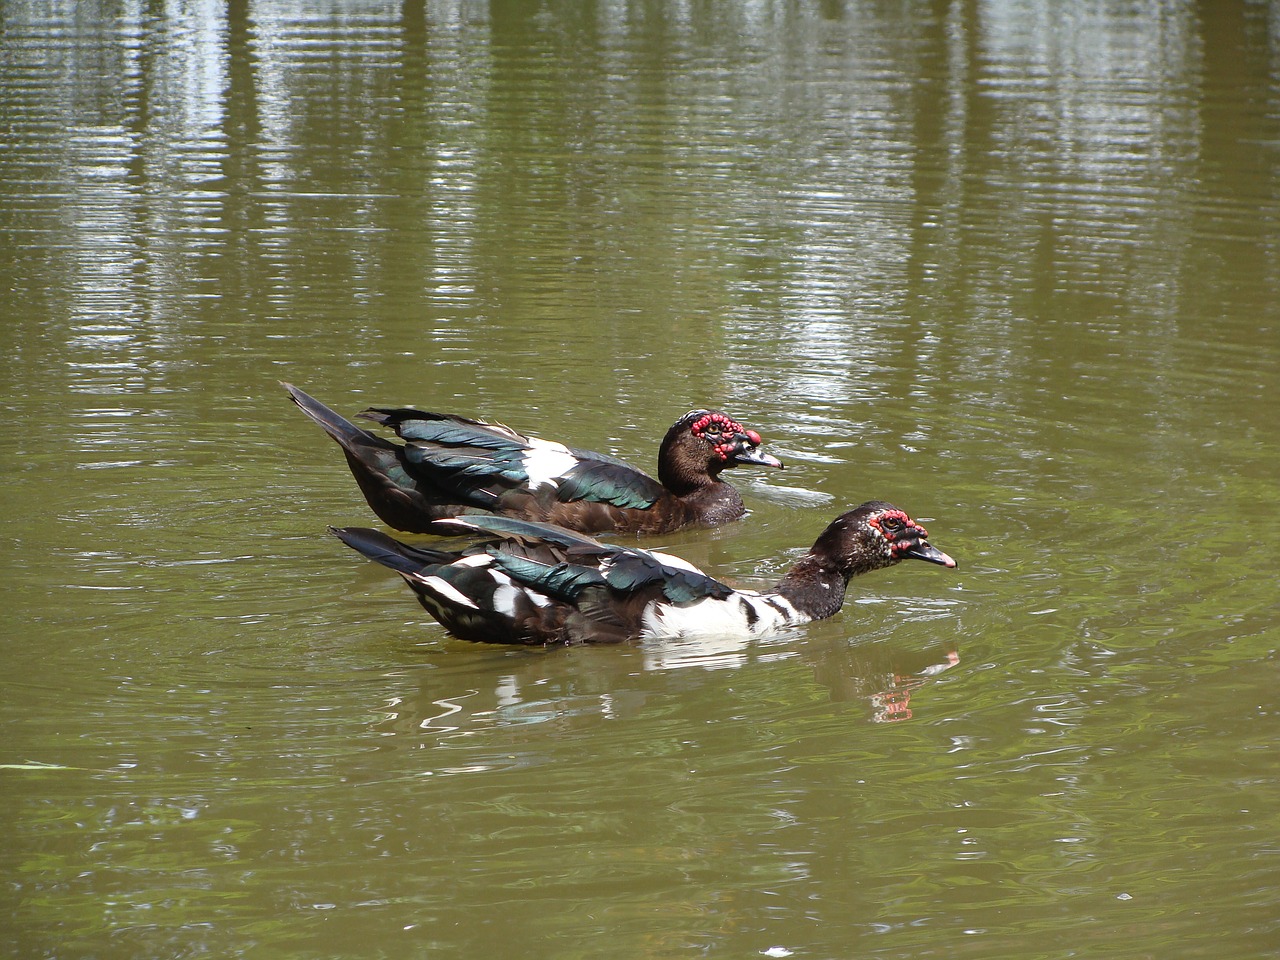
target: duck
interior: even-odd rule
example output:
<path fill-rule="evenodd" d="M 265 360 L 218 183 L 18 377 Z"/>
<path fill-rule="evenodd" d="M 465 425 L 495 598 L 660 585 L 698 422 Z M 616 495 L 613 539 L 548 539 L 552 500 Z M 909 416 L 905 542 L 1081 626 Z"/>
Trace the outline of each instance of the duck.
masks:
<path fill-rule="evenodd" d="M 407 408 L 371 408 L 358 415 L 388 428 L 406 443 L 400 445 L 359 427 L 289 383 L 282 383 L 297 406 L 338 443 L 372 512 L 391 528 L 412 533 L 429 532 L 434 521 L 480 510 L 528 521 L 551 523 L 583 533 L 663 534 L 693 525 L 712 526 L 741 518 L 747 512 L 739 491 L 719 478 L 724 470 L 743 465 L 783 468 L 781 460 L 761 451 L 762 437 L 722 411 L 701 408 L 687 412 L 668 429 L 659 450 L 657 479 L 615 457 L 521 434 L 502 424 Z"/>
<path fill-rule="evenodd" d="M 465 515 L 433 523 L 432 533 L 464 537 L 472 541 L 458 551 L 405 544 L 373 528 L 329 528 L 346 546 L 401 575 L 426 611 L 457 639 L 484 643 L 559 646 L 718 637 L 750 639 L 768 636 L 789 627 L 831 617 L 841 609 L 850 579 L 912 558 L 955 569 L 956 561 L 929 543 L 926 529 L 888 501 L 869 501 L 835 518 L 770 591 L 737 590 L 676 556 L 596 539 L 558 526 L 493 515 Z"/>

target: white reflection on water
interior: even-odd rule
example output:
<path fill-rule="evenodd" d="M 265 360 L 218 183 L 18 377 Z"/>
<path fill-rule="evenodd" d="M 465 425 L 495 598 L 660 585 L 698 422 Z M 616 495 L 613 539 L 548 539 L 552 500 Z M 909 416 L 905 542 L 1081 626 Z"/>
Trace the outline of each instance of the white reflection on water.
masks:
<path fill-rule="evenodd" d="M 717 637 L 687 638 L 642 644 L 645 670 L 665 670 L 697 668 L 711 670 L 733 669 L 741 667 L 753 659 L 757 662 L 785 660 L 798 655 L 798 650 L 784 645 L 782 639 L 750 640 L 738 637 L 723 636 Z"/>
<path fill-rule="evenodd" d="M 487 651 L 463 646 L 432 662 L 431 668 L 386 674 L 400 686 L 417 683 L 417 689 L 403 689 L 381 701 L 374 730 L 418 746 L 461 746 L 465 740 L 487 769 L 543 762 L 537 755 L 502 751 L 514 745 L 514 729 L 549 724 L 562 731 L 592 731 L 601 722 L 628 721 L 665 712 L 673 697 L 681 698 L 721 686 L 720 674 L 738 674 L 728 684 L 748 690 L 771 675 L 792 676 L 820 701 L 860 703 L 868 720 L 879 723 L 907 721 L 916 716 L 924 689 L 962 661 L 955 644 L 934 645 L 924 649 L 900 651 L 888 646 L 820 642 L 799 630 L 788 636 L 750 643 L 727 638 L 700 641 L 650 642 L 634 647 Z M 446 772 L 438 766 L 456 755 L 448 754 L 432 760 L 432 770 Z M 519 670 L 502 669 L 500 665 L 514 661 Z M 496 654 L 495 671 L 484 666 Z"/>
<path fill-rule="evenodd" d="M 701 305 L 672 294 L 680 312 L 716 311 L 729 359 L 718 372 L 804 429 L 800 409 L 832 413 L 882 398 L 888 369 L 896 392 L 928 399 L 954 346 L 947 328 L 962 330 L 967 362 L 1025 372 L 1036 325 L 1057 319 L 1026 314 L 1012 298 L 1039 285 L 1141 308 L 1146 319 L 1179 321 L 1196 244 L 1213 134 L 1201 117 L 1205 68 L 1197 18 L 1188 4 L 1154 3 L 1152 19 L 1084 6 L 989 0 L 972 21 L 950 6 L 944 35 L 947 72 L 914 92 L 901 84 L 923 52 L 875 8 L 840 8 L 838 43 L 823 19 L 791 16 L 768 2 L 716 13 L 660 4 L 676 32 L 667 41 L 668 70 L 657 70 L 637 53 L 628 4 L 599 6 L 599 60 L 569 73 L 565 88 L 528 86 L 573 33 L 547 16 L 526 51 L 502 41 L 501 24 L 452 4 L 429 6 L 419 23 L 398 7 L 354 3 L 262 5 L 238 14 L 207 1 L 167 5 L 161 18 L 129 2 L 100 46 L 82 43 L 106 10 L 90 4 L 12 5 L 7 52 L 34 78 L 46 63 L 69 82 L 22 87 L 17 116 L 54 120 L 60 169 L 36 174 L 61 224 L 54 253 L 65 266 L 74 390 L 144 390 L 165 379 L 196 327 L 180 318 L 196 299 L 240 296 L 253 316 L 288 317 L 327 274 L 361 314 L 391 294 L 386 278 L 403 275 L 427 306 L 431 342 L 466 340 L 448 321 L 502 299 L 504 287 L 482 245 L 527 230 L 530 238 L 502 269 L 524 264 L 550 291 L 545 310 L 569 316 L 583 306 L 560 292 L 589 270 L 630 287 L 629 266 L 664 248 L 707 289 Z M 912 275 L 943 288 L 921 308 L 940 319 L 910 322 Z M 213 269 L 241 257 L 265 270 L 238 291 Z M 640 100 L 637 77 L 692 109 L 684 112 Z M 588 307 L 606 310 L 612 288 L 587 285 Z M 598 94 L 561 115 L 556 92 Z M 320 128 L 339 140 L 323 151 L 310 142 Z M 503 212 L 529 209 L 529 223 L 505 223 Z M 492 135 L 514 109 L 508 144 Z M 781 361 L 765 368 L 757 362 L 762 343 Z M 671 221 L 646 240 L 658 213 Z"/>

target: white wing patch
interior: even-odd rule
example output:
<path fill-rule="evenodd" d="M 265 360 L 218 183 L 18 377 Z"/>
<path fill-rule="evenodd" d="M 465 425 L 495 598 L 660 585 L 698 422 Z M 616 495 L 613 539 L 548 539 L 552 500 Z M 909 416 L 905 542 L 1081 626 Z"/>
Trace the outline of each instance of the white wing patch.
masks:
<path fill-rule="evenodd" d="M 440 598 L 456 605 L 478 611 L 480 608 L 470 599 L 442 578 L 438 576 L 433 575 L 425 577 L 415 576 L 421 586 L 433 593 Z"/>
<path fill-rule="evenodd" d="M 486 554 L 476 554 L 455 560 L 449 567 L 462 567 L 479 569 L 488 568 L 488 575 L 494 583 L 492 602 L 493 611 L 508 618 L 515 618 L 518 598 L 522 596 L 539 608 L 553 605 L 552 599 L 515 581 L 506 573 L 493 567 L 493 556 Z M 433 594 L 435 599 L 454 605 L 478 611 L 483 609 L 446 580 L 436 575 L 424 576 L 410 574 L 418 583 Z"/>
<path fill-rule="evenodd" d="M 645 551 L 661 561 L 664 564 L 675 568 L 687 570 L 699 574 L 706 575 L 702 570 L 682 558 L 676 556 L 654 551 Z"/>
<path fill-rule="evenodd" d="M 547 484 L 558 488 L 558 479 L 580 462 L 562 443 L 533 438 L 528 438 L 528 449 L 523 455 L 523 464 L 529 479 L 529 485 L 535 489 Z"/>
<path fill-rule="evenodd" d="M 516 610 L 516 597 L 523 591 L 514 586 L 510 578 L 499 571 L 491 571 L 496 584 L 492 599 L 495 612 L 509 618 L 514 618 Z"/>
<path fill-rule="evenodd" d="M 708 598 L 692 604 L 679 606 L 660 601 L 651 602 L 642 614 L 643 636 L 656 638 L 709 637 L 756 637 L 770 635 L 788 626 L 806 621 L 785 598 L 775 595 L 763 596 L 753 592 L 741 591 L 723 600 Z"/>

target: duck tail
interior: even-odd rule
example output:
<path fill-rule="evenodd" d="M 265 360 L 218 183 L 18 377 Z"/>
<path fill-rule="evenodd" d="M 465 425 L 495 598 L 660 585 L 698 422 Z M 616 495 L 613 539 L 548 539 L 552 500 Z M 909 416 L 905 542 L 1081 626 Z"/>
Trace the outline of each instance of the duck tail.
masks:
<path fill-rule="evenodd" d="M 311 419 L 316 423 L 348 453 L 354 453 L 362 448 L 371 446 L 381 449 L 396 449 L 395 445 L 356 425 L 322 403 L 291 384 L 281 380 L 281 385 L 286 389 L 297 406 Z"/>
<path fill-rule="evenodd" d="M 425 532 L 432 521 L 456 512 L 445 497 L 415 476 L 405 460 L 403 447 L 359 427 L 292 385 L 282 382 L 296 405 L 339 444 L 364 497 L 377 516 L 391 527 L 410 532 Z"/>
<path fill-rule="evenodd" d="M 460 555 L 456 553 L 412 546 L 401 542 L 383 533 L 369 528 L 355 527 L 340 528 L 330 526 L 329 531 L 349 547 L 371 560 L 404 574 L 420 574 L 426 569 L 450 563 L 458 559 Z"/>

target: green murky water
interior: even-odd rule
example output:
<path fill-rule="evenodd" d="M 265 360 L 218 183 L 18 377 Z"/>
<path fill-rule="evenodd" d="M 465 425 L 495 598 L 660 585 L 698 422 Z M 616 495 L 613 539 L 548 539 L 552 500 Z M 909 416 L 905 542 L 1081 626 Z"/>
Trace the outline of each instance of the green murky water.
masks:
<path fill-rule="evenodd" d="M 468 957 L 1133 958 L 1274 956 L 1278 942 L 1277 550 L 1280 528 L 1280 13 L 1274 3 L 574 3 L 540 4 L 0 3 L 0 503 L 7 608 L 0 647 L 0 942 L 13 957 Z M 740 583 L 768 582 L 843 506 L 882 496 L 921 516 L 960 570 L 905 565 L 858 581 L 842 616 L 763 643 L 540 651 L 476 648 L 446 638 L 393 575 L 350 556 L 323 527 L 372 521 L 332 444 L 291 407 L 276 381 L 290 379 L 349 414 L 371 403 L 409 403 L 487 417 L 652 467 L 661 432 L 690 406 L 721 405 L 763 433 L 788 470 L 737 478 L 753 513 L 741 524 L 654 541 Z"/>

